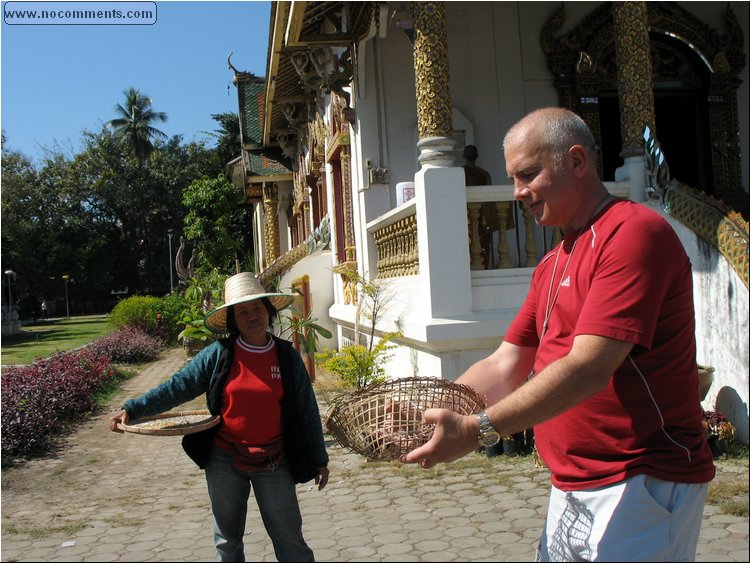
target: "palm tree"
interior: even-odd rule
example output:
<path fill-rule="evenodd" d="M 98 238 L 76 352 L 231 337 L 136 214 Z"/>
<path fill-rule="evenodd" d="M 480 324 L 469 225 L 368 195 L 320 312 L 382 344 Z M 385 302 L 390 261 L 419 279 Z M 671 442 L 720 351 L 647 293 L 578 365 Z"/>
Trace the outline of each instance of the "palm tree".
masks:
<path fill-rule="evenodd" d="M 116 104 L 115 110 L 119 117 L 111 120 L 106 125 L 114 130 L 116 134 L 125 137 L 139 160 L 146 160 L 153 149 L 152 141 L 156 139 L 166 139 L 167 135 L 151 125 L 156 121 L 167 122 L 167 115 L 163 112 L 157 112 L 151 109 L 152 100 L 135 88 L 131 87 L 126 91 L 122 91 L 126 99 L 125 104 Z"/>

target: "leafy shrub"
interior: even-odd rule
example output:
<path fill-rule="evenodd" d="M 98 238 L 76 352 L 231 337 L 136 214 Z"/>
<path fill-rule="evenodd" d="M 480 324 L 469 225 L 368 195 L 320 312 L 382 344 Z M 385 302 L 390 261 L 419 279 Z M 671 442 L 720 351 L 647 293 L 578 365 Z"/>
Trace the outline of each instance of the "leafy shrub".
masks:
<path fill-rule="evenodd" d="M 390 356 L 389 351 L 396 347 L 387 343 L 392 339 L 402 333 L 397 332 L 386 335 L 371 349 L 359 344 L 345 346 L 339 351 L 332 350 L 315 354 L 316 362 L 332 373 L 338 376 L 347 384 L 360 389 L 368 385 L 382 382 L 386 379 L 384 365 Z"/>
<path fill-rule="evenodd" d="M 42 453 L 48 448 L 52 435 L 60 430 L 65 423 L 92 409 L 96 392 L 116 377 L 117 373 L 105 355 L 87 347 L 75 352 L 60 353 L 24 366 L 10 366 L 2 370 L 0 403 L 2 431 L 2 443 L 1 448 L 3 463 L 7 460 L 6 456 L 22 456 Z"/>
<path fill-rule="evenodd" d="M 182 314 L 188 305 L 184 297 L 179 292 L 174 292 L 163 297 L 143 296 L 129 297 L 119 302 L 111 312 L 110 321 L 113 327 L 118 328 L 125 326 L 131 326 L 159 339 L 165 344 L 175 341 L 182 327 Z"/>
<path fill-rule="evenodd" d="M 183 310 L 187 307 L 187 303 L 183 295 L 175 291 L 163 297 L 158 298 L 156 305 L 157 313 L 157 323 L 158 327 L 155 336 L 162 338 L 165 343 L 176 342 L 178 334 L 182 328 L 181 319 Z"/>
<path fill-rule="evenodd" d="M 112 363 L 120 363 L 133 364 L 156 360 L 163 345 L 163 341 L 131 325 L 126 325 L 94 341 L 88 347 L 98 354 L 104 354 Z"/>
<path fill-rule="evenodd" d="M 140 329 L 149 334 L 155 335 L 158 331 L 158 324 L 161 313 L 160 308 L 161 302 L 160 298 L 149 296 L 134 296 L 121 300 L 113 309 L 110 316 L 110 323 L 116 328 L 124 326 L 132 326 Z"/>

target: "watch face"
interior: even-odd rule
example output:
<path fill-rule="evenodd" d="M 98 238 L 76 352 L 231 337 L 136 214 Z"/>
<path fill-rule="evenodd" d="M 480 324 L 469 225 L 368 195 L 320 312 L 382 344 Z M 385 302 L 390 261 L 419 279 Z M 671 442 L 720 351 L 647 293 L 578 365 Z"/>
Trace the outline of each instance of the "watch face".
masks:
<path fill-rule="evenodd" d="M 483 432 L 480 438 L 481 445 L 486 446 L 492 446 L 496 444 L 500 441 L 500 435 L 496 432 L 492 431 Z"/>
<path fill-rule="evenodd" d="M 500 436 L 491 424 L 485 412 L 483 412 L 476 415 L 479 425 L 479 434 L 478 441 L 481 446 L 492 446 L 496 444 L 500 441 Z"/>

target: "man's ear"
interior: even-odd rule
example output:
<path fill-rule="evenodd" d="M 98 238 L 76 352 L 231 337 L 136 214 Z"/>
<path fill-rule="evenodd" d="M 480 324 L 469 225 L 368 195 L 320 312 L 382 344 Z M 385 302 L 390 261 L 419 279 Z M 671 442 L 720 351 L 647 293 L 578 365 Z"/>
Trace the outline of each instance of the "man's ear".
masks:
<path fill-rule="evenodd" d="M 585 148 L 581 144 L 577 144 L 570 147 L 567 157 L 571 167 L 571 172 L 577 177 L 582 177 L 586 174 L 590 164 L 589 155 Z"/>

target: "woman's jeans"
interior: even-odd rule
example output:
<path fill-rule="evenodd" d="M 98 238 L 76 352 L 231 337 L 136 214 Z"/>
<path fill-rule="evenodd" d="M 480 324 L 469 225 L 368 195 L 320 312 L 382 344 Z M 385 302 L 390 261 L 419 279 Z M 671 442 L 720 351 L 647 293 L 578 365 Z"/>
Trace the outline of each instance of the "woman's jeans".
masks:
<path fill-rule="evenodd" d="M 214 537 L 218 561 L 245 562 L 243 539 L 245 529 L 248 498 L 252 487 L 265 528 L 273 544 L 276 557 L 280 561 L 314 561 L 313 551 L 307 546 L 302 534 L 302 523 L 294 480 L 286 464 L 269 471 L 242 471 L 234 467 L 232 452 L 214 446 L 205 470 L 214 523 Z"/>

